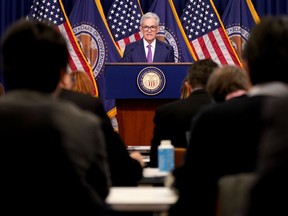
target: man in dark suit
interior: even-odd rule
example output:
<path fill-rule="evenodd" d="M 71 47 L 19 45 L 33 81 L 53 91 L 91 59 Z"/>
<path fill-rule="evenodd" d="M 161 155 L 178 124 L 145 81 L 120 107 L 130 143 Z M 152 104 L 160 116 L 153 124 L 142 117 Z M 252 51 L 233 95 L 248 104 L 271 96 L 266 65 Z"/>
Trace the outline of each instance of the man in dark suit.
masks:
<path fill-rule="evenodd" d="M 93 113 L 97 116 L 101 118 L 102 122 L 102 128 L 104 133 L 104 137 L 106 142 L 106 147 L 111 178 L 113 186 L 137 186 L 137 182 L 142 178 L 142 175 L 144 163 L 141 154 L 135 155 L 131 157 L 128 153 L 126 146 L 121 139 L 118 133 L 114 131 L 111 122 L 104 109 L 102 103 L 100 99 L 87 94 L 84 94 L 65 89 L 62 89 L 59 95 L 59 97 L 72 102 L 84 110 L 89 111 Z"/>
<path fill-rule="evenodd" d="M 193 215 L 214 216 L 215 212 L 217 195 L 217 183 L 220 177 L 229 174 L 254 171 L 257 159 L 260 137 L 263 128 L 263 124 L 261 118 L 261 111 L 264 103 L 267 98 L 276 96 L 287 90 L 286 84 L 288 80 L 283 68 L 288 68 L 288 22 L 287 18 L 272 18 L 262 19 L 260 23 L 256 26 L 246 44 L 244 51 L 244 66 L 250 76 L 251 82 L 253 86 L 249 93 L 249 97 L 238 100 L 229 100 L 223 103 L 207 109 L 194 118 L 191 129 L 191 137 L 183 167 L 174 170 L 175 186 L 179 192 L 179 198 L 176 204 L 171 210 L 170 215 L 180 215 L 184 212 Z"/>
<path fill-rule="evenodd" d="M 69 57 L 65 39 L 54 26 L 35 21 L 23 19 L 13 24 L 5 34 L 2 42 L 4 81 L 8 93 L 0 98 L 0 105 L 1 139 L 1 161 L 2 176 L 1 200 L 5 200 L 2 206 L 10 212 L 21 210 L 22 213 L 31 215 L 61 213 L 61 214 L 106 215 L 104 202 L 108 195 L 111 182 L 104 140 L 99 118 L 78 108 L 74 105 L 56 98 L 52 94 L 59 83 L 61 74 L 65 73 Z"/>
<path fill-rule="evenodd" d="M 185 79 L 185 85 L 186 89 L 190 94 L 188 98 L 184 99 L 180 99 L 167 104 L 163 105 L 156 109 L 154 120 L 154 130 L 153 137 L 151 143 L 150 157 L 150 161 L 149 165 L 152 167 L 158 167 L 158 158 L 157 149 L 160 144 L 160 141 L 166 139 L 171 140 L 174 147 L 180 147 L 187 148 L 187 138 L 186 134 L 190 128 L 191 120 L 199 111 L 212 102 L 211 98 L 206 91 L 205 87 L 209 77 L 212 73 L 214 69 L 218 67 L 217 63 L 209 59 L 205 59 L 197 61 L 191 65 Z"/>
<path fill-rule="evenodd" d="M 121 62 L 175 62 L 174 55 L 174 51 L 172 46 L 167 43 L 165 43 L 156 38 L 156 36 L 159 31 L 159 26 L 160 20 L 157 14 L 149 12 L 142 16 L 140 23 L 140 29 L 143 35 L 142 39 L 131 43 L 126 45 L 124 53 Z"/>

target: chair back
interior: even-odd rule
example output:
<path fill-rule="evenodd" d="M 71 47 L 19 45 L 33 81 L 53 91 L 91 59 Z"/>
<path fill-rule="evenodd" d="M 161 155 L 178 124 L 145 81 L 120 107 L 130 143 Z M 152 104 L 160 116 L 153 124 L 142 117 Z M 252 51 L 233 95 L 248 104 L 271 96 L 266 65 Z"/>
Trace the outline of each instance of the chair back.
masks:
<path fill-rule="evenodd" d="M 250 189 L 254 182 L 256 177 L 254 173 L 237 173 L 239 174 L 234 174 L 221 177 L 218 182 L 218 196 L 217 205 L 216 216 L 235 216 L 244 215 L 247 205 L 248 196 Z"/>
<path fill-rule="evenodd" d="M 175 168 L 176 168 L 182 165 L 184 161 L 184 159 L 186 152 L 186 148 L 183 148 L 177 147 L 175 148 L 174 149 L 174 158 Z"/>

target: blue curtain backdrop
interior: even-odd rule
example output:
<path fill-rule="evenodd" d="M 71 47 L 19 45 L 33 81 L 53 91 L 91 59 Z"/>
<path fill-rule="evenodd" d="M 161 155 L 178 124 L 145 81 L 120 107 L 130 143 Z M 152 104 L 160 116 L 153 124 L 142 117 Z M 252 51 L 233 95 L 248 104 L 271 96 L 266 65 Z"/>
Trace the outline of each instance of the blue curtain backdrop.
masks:
<path fill-rule="evenodd" d="M 29 12 L 30 6 L 33 0 L 0 0 L 0 32 L 1 38 L 7 27 L 14 21 L 24 16 Z M 284 14 L 288 15 L 288 0 L 252 0 L 255 8 L 260 18 L 267 15 L 282 15 Z M 214 3 L 221 17 L 225 9 L 228 0 L 214 0 Z M 179 16 L 181 16 L 182 11 L 186 4 L 187 0 L 174 0 L 174 3 Z M 62 0 L 63 3 L 68 16 L 69 16 L 75 0 Z M 154 0 L 140 0 L 141 5 L 144 13 L 148 11 L 150 7 Z M 113 0 L 101 0 L 102 4 L 105 13 L 106 15 L 111 5 Z M 0 67 L 0 82 L 2 82 L 2 71 Z"/>

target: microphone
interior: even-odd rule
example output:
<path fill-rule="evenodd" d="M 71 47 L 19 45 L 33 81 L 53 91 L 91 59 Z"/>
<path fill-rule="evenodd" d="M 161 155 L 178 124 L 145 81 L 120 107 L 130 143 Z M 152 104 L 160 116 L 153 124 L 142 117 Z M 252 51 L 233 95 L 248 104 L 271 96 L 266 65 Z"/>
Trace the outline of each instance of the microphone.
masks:
<path fill-rule="evenodd" d="M 174 49 L 173 52 L 174 59 L 175 61 L 175 57 L 178 62 L 181 62 L 179 58 L 177 58 L 179 57 L 174 54 Z M 165 46 L 167 50 L 169 50 L 170 52 L 169 46 Z"/>
<path fill-rule="evenodd" d="M 123 61 L 127 55 L 134 51 L 135 49 L 136 48 L 131 48 L 118 62 L 123 62 Z"/>

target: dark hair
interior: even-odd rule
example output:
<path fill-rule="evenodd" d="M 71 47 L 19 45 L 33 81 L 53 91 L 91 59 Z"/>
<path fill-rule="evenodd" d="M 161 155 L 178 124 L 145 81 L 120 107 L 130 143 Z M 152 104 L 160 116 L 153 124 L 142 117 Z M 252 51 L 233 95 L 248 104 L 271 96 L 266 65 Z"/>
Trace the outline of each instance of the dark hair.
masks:
<path fill-rule="evenodd" d="M 56 88 L 60 80 L 62 70 L 66 68 L 68 61 L 68 52 L 65 40 L 55 26 L 46 24 L 33 20 L 21 19 L 15 23 L 8 29 L 3 38 L 2 45 L 3 58 L 4 82 L 7 90 L 20 89 L 27 89 L 36 90 L 42 92 L 53 92 Z"/>
<path fill-rule="evenodd" d="M 250 37 L 247 42 L 243 52 L 243 58 L 247 61 L 249 69 L 251 82 L 254 84 L 269 82 L 274 81 L 280 81 L 287 82 L 287 76 L 284 70 L 287 70 L 288 66 L 288 17 L 267 17 L 263 18 L 259 24 L 255 26 L 252 32 Z"/>
<path fill-rule="evenodd" d="M 185 78 L 192 88 L 201 87 L 205 88 L 207 82 L 209 77 L 213 71 L 214 69 L 218 67 L 218 64 L 212 60 L 210 59 L 203 59 L 195 62 L 191 65 Z"/>

